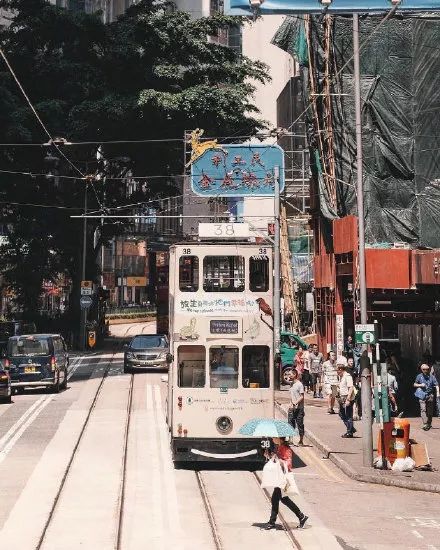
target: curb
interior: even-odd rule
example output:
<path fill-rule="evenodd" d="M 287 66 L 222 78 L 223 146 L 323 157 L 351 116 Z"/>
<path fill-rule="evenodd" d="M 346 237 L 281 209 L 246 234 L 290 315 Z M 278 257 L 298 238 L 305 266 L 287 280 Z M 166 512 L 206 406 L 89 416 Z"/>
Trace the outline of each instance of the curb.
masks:
<path fill-rule="evenodd" d="M 344 460 L 337 455 L 333 454 L 332 450 L 319 439 L 314 433 L 305 428 L 305 436 L 324 456 L 324 458 L 331 460 L 343 473 L 353 480 L 365 483 L 377 484 L 396 487 L 416 491 L 440 493 L 440 484 L 435 484 L 412 481 L 408 481 L 370 474 L 362 474 L 358 472 Z M 287 413 L 279 403 L 275 402 L 275 407 L 283 416 L 287 417 Z"/>

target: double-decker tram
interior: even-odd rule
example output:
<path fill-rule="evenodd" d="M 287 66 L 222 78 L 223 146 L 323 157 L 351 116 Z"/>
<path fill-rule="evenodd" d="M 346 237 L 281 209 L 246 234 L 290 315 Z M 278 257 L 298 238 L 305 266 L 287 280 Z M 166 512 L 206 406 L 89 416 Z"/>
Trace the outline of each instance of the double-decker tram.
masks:
<path fill-rule="evenodd" d="M 174 360 L 170 366 L 167 405 L 167 420 L 171 436 L 172 453 L 175 462 L 214 461 L 238 460 L 251 463 L 262 461 L 262 440 L 239 435 L 238 429 L 251 418 L 274 418 L 273 315 L 272 247 L 243 241 L 230 241 L 196 242 L 175 245 L 170 248 L 170 350 Z"/>

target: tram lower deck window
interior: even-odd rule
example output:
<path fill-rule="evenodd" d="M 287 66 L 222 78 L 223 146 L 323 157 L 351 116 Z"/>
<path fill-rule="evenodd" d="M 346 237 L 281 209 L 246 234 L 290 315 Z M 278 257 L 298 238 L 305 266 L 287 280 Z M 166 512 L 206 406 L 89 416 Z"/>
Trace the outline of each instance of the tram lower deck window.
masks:
<path fill-rule="evenodd" d="M 240 292 L 244 291 L 245 285 L 244 258 L 241 256 L 206 256 L 203 261 L 203 289 L 207 292 Z"/>
<path fill-rule="evenodd" d="M 210 364 L 210 388 L 238 388 L 239 355 L 239 351 L 237 347 L 233 346 L 214 346 L 210 348 L 209 362 Z"/>
<path fill-rule="evenodd" d="M 250 345 L 242 347 L 242 381 L 243 387 L 250 388 L 268 388 L 270 385 L 269 363 L 270 359 L 270 351 L 268 346 L 257 346 Z"/>
<path fill-rule="evenodd" d="M 206 373 L 206 354 L 204 346 L 197 346 L 183 345 L 178 348 L 177 360 L 178 370 L 178 386 L 184 388 L 190 388 L 205 387 Z"/>
<path fill-rule="evenodd" d="M 185 292 L 194 292 L 198 291 L 199 283 L 199 258 L 196 256 L 181 256 L 179 259 L 179 287 L 180 291 Z"/>

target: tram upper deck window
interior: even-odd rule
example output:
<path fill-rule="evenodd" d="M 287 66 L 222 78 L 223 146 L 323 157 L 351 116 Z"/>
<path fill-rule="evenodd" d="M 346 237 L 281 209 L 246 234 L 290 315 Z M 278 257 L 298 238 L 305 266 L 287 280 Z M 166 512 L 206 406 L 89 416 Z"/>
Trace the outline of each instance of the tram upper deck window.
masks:
<path fill-rule="evenodd" d="M 210 350 L 209 360 L 210 364 L 210 388 L 238 388 L 239 355 L 239 351 L 237 347 L 231 346 L 212 346 Z"/>
<path fill-rule="evenodd" d="M 244 260 L 243 256 L 205 256 L 203 263 L 203 289 L 207 292 L 240 292 L 244 291 L 245 285 Z"/>
<path fill-rule="evenodd" d="M 206 373 L 206 361 L 205 346 L 199 346 L 183 345 L 178 348 L 177 360 L 178 368 L 178 386 L 184 388 L 201 388 L 205 387 Z"/>
<path fill-rule="evenodd" d="M 250 388 L 268 388 L 270 385 L 269 363 L 270 357 L 269 347 L 266 346 L 250 345 L 242 347 L 242 363 L 243 367 L 242 372 L 242 381 L 243 387 Z"/>
<path fill-rule="evenodd" d="M 268 291 L 269 287 L 269 258 L 266 256 L 251 256 L 249 263 L 249 287 L 252 292 L 264 292 Z"/>
<path fill-rule="evenodd" d="M 199 285 L 199 258 L 196 256 L 181 256 L 179 259 L 179 287 L 180 291 L 185 292 L 197 292 Z"/>

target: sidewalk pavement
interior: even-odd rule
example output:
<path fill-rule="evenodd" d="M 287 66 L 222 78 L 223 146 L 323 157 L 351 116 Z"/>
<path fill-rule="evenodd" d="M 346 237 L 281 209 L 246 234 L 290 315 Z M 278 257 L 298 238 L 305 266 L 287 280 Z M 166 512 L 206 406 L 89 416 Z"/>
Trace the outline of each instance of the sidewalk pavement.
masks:
<path fill-rule="evenodd" d="M 434 418 L 431 431 L 426 432 L 421 429 L 421 418 L 407 419 L 411 422 L 410 437 L 420 443 L 426 443 L 429 455 L 434 471 L 395 472 L 387 470 L 386 471 L 363 467 L 362 435 L 362 422 L 356 420 L 354 424 L 357 431 L 353 439 L 345 439 L 340 437 L 346 430 L 338 414 L 333 415 L 327 414 L 327 399 L 315 399 L 306 394 L 305 403 L 305 437 L 330 460 L 352 479 L 363 482 L 380 484 L 421 491 L 440 493 L 440 474 L 437 470 L 440 466 L 440 418 Z M 275 399 L 278 410 L 286 417 L 290 401 L 288 391 L 275 391 Z M 373 438 L 374 456 L 377 456 L 377 447 L 378 425 L 374 422 L 373 429 Z"/>

